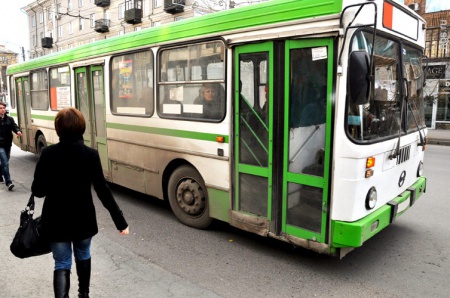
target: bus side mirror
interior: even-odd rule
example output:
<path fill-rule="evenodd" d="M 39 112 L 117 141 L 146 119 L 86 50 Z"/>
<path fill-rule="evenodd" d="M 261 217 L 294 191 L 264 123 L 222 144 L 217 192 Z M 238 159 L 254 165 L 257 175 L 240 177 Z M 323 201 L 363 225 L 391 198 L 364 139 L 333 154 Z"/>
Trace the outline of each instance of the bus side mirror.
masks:
<path fill-rule="evenodd" d="M 360 105 L 365 104 L 369 101 L 370 83 L 369 77 L 370 73 L 369 57 L 366 51 L 354 51 L 350 54 L 349 63 L 348 81 L 349 83 L 349 93 L 350 99 L 353 104 Z"/>

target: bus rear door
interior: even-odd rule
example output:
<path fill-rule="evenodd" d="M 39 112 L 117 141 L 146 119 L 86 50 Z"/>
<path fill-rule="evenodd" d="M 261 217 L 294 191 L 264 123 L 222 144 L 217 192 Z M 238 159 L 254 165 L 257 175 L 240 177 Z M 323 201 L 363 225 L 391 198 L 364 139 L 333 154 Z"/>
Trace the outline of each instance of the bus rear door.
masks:
<path fill-rule="evenodd" d="M 103 70 L 103 66 L 90 66 L 88 67 L 82 67 L 75 69 L 76 97 L 76 106 L 82 113 L 86 120 L 86 131 L 83 137 L 86 145 L 93 148 L 97 149 L 99 153 L 105 177 L 109 180 L 110 174 L 106 136 L 106 125 L 104 89 Z"/>
<path fill-rule="evenodd" d="M 332 39 L 313 39 L 300 41 L 270 42 L 239 46 L 235 52 L 235 137 L 235 180 L 233 208 L 230 224 L 263 235 L 270 233 L 284 237 L 293 236 L 322 243 L 326 242 L 326 229 L 328 214 L 329 160 L 330 149 L 331 117 Z"/>
<path fill-rule="evenodd" d="M 18 114 L 18 125 L 23 135 L 20 139 L 20 148 L 25 151 L 35 152 L 35 144 L 33 141 L 32 120 L 31 117 L 31 108 L 30 89 L 28 77 L 22 77 L 16 79 L 16 94 Z"/>

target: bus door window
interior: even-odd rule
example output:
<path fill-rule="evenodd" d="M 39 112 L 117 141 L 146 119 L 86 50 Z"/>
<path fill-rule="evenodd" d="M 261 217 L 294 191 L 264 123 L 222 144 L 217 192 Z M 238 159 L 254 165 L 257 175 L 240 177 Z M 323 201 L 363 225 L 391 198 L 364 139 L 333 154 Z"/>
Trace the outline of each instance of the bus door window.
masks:
<path fill-rule="evenodd" d="M 290 71 L 289 118 L 289 153 L 288 166 L 289 172 L 320 177 L 324 177 L 325 140 L 326 132 L 327 76 L 327 67 L 328 59 L 324 57 L 314 57 L 315 48 L 291 49 Z M 290 182 L 288 186 L 287 217 L 287 224 L 316 232 L 321 232 L 323 189 L 307 185 Z M 326 47 L 319 47 L 318 51 L 326 52 Z"/>
<path fill-rule="evenodd" d="M 103 74 L 101 70 L 96 70 L 92 72 L 92 87 L 93 93 L 95 121 L 96 133 L 96 137 L 105 138 L 106 136 L 106 129 L 105 125 L 106 121 L 103 107 L 104 95 L 103 78 Z"/>
<path fill-rule="evenodd" d="M 240 55 L 240 75 L 239 79 L 240 89 L 239 112 L 240 138 L 240 162 L 253 165 L 266 167 L 268 164 L 268 157 L 269 151 L 268 147 L 269 129 L 267 122 L 268 109 L 267 94 L 268 89 L 267 82 L 268 71 L 267 67 L 268 53 L 253 53 L 249 54 L 244 54 Z"/>
<path fill-rule="evenodd" d="M 91 138 L 92 133 L 91 126 L 91 118 L 88 99 L 89 100 L 88 96 L 87 81 L 87 77 L 85 72 L 81 72 L 77 74 L 77 94 L 78 108 L 86 118 L 86 130 L 84 136 L 85 136 L 85 140 L 90 140 Z"/>

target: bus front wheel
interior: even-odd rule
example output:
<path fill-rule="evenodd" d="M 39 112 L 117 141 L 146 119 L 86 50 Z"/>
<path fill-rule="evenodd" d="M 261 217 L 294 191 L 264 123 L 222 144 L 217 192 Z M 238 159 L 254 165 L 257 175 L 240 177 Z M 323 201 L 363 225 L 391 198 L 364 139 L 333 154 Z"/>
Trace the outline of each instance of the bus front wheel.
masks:
<path fill-rule="evenodd" d="M 205 185 L 201 176 L 193 167 L 185 165 L 175 170 L 170 177 L 168 185 L 168 197 L 171 208 L 179 221 L 186 225 L 196 228 L 201 229 L 207 228 L 213 220 L 209 217 L 208 199 Z"/>

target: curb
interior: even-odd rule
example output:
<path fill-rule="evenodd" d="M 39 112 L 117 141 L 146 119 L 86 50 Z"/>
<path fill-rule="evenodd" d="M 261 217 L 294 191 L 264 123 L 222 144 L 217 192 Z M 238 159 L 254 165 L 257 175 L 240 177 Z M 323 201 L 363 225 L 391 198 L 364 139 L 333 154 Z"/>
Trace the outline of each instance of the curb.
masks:
<path fill-rule="evenodd" d="M 428 139 L 427 143 L 433 145 L 439 145 L 450 146 L 450 140 L 434 139 Z"/>

